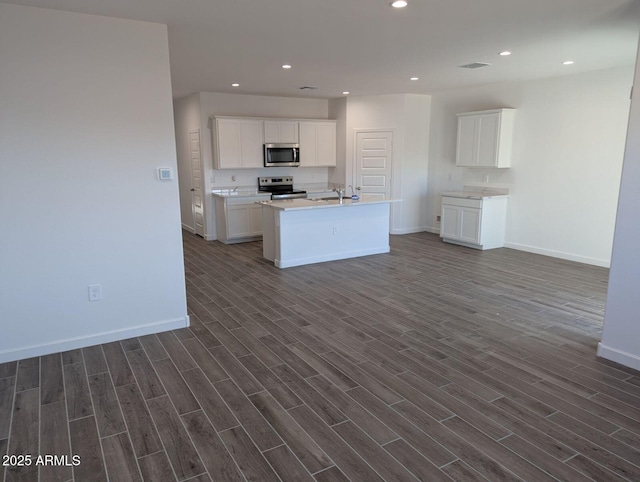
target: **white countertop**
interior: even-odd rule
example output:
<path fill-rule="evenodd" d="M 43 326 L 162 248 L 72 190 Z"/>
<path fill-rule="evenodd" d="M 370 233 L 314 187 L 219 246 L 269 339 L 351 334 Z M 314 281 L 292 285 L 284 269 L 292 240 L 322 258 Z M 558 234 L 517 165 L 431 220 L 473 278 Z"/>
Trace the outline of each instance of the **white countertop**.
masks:
<path fill-rule="evenodd" d="M 261 196 L 270 197 L 270 193 L 259 192 L 257 188 L 239 187 L 241 188 L 226 188 L 216 189 L 212 190 L 212 195 L 220 197 L 248 197 Z"/>
<path fill-rule="evenodd" d="M 218 197 L 243 197 L 266 196 L 270 196 L 270 193 L 267 193 L 258 191 L 257 187 L 243 186 L 236 187 L 224 187 L 212 189 L 211 194 Z M 332 187 L 325 184 L 310 183 L 306 184 L 294 184 L 294 190 L 303 190 L 307 191 L 308 196 L 313 197 L 314 194 L 325 194 L 332 191 Z"/>
<path fill-rule="evenodd" d="M 459 198 L 474 199 L 480 200 L 481 199 L 505 197 L 509 197 L 509 189 L 505 188 L 481 188 L 474 186 L 464 186 L 462 191 L 445 192 L 441 193 L 442 196 Z"/>
<path fill-rule="evenodd" d="M 351 208 L 366 205 L 401 202 L 401 199 L 374 201 L 353 201 L 348 198 L 344 199 L 342 204 L 339 203 L 338 199 L 324 200 L 300 199 L 295 199 L 271 201 L 262 201 L 261 204 L 271 207 L 275 209 L 287 211 L 292 210 L 307 210 L 314 209 L 337 208 Z"/>

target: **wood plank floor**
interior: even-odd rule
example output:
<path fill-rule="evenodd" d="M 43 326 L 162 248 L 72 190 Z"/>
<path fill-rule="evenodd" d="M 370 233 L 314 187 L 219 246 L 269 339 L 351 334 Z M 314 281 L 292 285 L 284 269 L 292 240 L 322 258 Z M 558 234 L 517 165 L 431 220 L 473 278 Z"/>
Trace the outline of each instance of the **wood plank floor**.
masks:
<path fill-rule="evenodd" d="M 595 357 L 601 331 L 608 270 L 507 249 L 482 252 L 442 243 L 436 235 L 421 233 L 391 238 L 391 254 L 278 270 L 261 258 L 262 242 L 228 246 L 184 234 L 188 303 L 192 324 L 190 328 L 0 365 L 0 454 L 69 456 L 68 463 L 2 467 L 3 481 L 225 481 L 526 480 L 640 480 L 640 373 Z M 70 455 L 80 455 L 81 464 L 74 466 Z"/>

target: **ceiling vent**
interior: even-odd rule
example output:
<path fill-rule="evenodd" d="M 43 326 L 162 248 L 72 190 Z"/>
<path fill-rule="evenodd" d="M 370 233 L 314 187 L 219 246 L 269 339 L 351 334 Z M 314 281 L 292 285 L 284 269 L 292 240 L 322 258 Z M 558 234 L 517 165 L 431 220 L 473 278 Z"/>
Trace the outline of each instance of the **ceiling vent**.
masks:
<path fill-rule="evenodd" d="M 303 90 L 316 90 L 319 88 L 315 86 L 303 86 L 298 89 Z"/>
<path fill-rule="evenodd" d="M 467 64 L 459 66 L 460 68 L 471 69 L 475 69 L 484 67 L 493 65 L 489 63 L 475 62 L 473 63 Z"/>

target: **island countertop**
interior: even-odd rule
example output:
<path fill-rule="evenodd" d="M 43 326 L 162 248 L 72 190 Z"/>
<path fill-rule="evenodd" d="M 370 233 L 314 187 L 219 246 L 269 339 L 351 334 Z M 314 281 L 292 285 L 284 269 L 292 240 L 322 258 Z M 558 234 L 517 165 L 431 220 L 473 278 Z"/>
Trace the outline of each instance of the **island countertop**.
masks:
<path fill-rule="evenodd" d="M 277 210 L 289 211 L 300 210 L 311 210 L 333 208 L 354 208 L 360 206 L 389 203 L 401 202 L 401 199 L 366 201 L 353 201 L 348 198 L 343 199 L 343 204 L 339 203 L 338 198 L 329 200 L 313 199 L 292 199 L 286 200 L 264 201 L 259 203 Z"/>

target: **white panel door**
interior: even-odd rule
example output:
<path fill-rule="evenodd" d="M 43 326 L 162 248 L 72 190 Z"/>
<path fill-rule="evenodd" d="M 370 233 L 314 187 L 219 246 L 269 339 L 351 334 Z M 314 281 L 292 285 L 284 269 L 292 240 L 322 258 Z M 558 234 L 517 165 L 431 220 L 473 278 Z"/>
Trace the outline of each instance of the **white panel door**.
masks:
<path fill-rule="evenodd" d="M 392 131 L 378 131 L 374 132 L 356 132 L 356 187 L 360 189 L 360 194 L 362 201 L 391 199 L 392 156 L 393 136 Z"/>
<path fill-rule="evenodd" d="M 204 237 L 204 216 L 202 178 L 202 167 L 200 143 L 200 132 L 198 130 L 189 132 L 189 142 L 190 156 L 191 178 L 192 210 L 194 225 L 194 230 L 195 234 Z"/>

